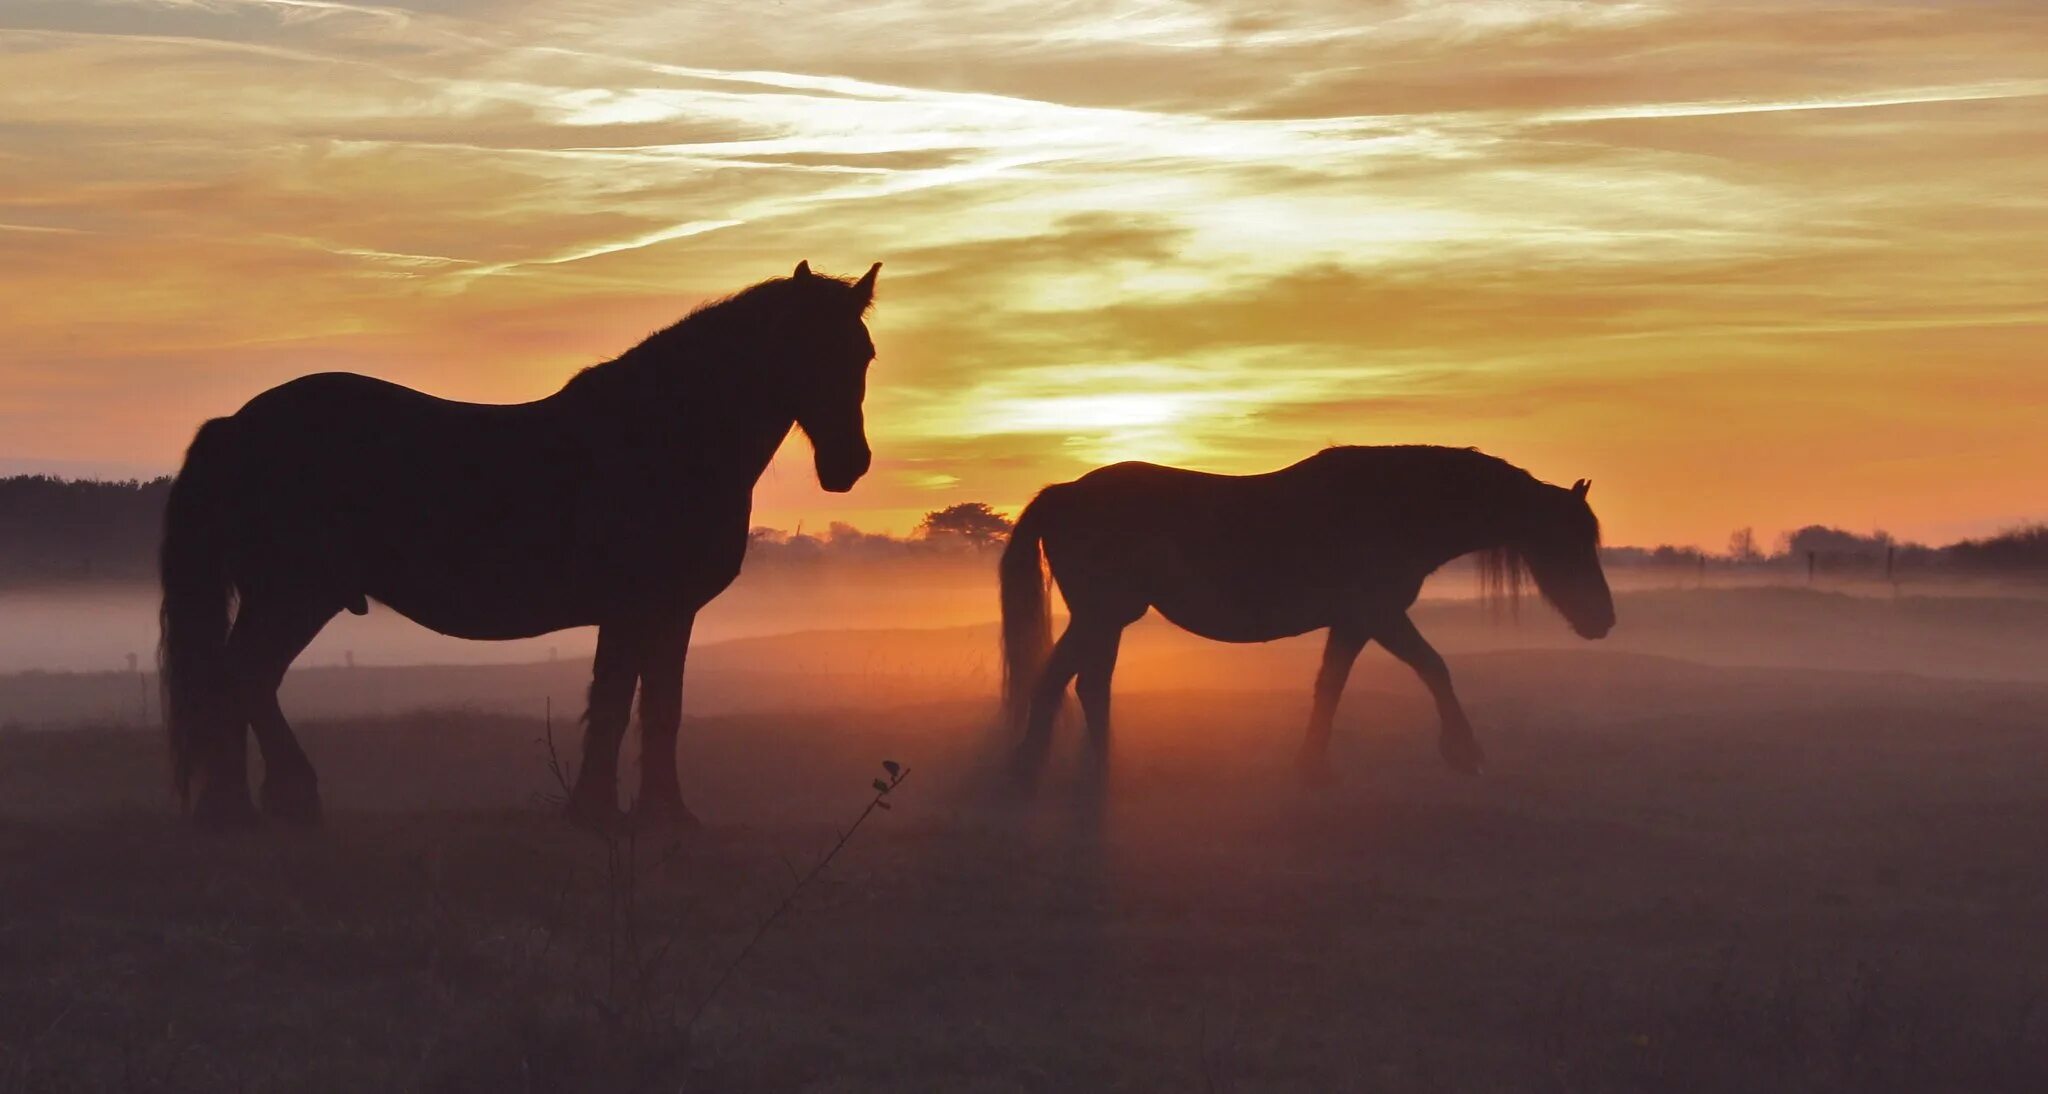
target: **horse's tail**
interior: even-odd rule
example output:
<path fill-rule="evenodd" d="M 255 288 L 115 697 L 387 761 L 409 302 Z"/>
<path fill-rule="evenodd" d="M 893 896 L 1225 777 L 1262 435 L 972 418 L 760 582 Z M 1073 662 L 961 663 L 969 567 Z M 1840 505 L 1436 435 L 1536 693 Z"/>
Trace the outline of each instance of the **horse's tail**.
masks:
<path fill-rule="evenodd" d="M 233 588 L 225 552 L 225 489 L 221 480 L 232 430 L 226 418 L 206 422 L 196 435 L 168 494 L 159 559 L 162 593 L 159 658 L 163 713 L 168 735 L 174 783 L 181 800 L 189 805 L 192 775 L 202 744 L 228 724 L 226 648 Z"/>
<path fill-rule="evenodd" d="M 1021 727 L 1027 717 L 1033 691 L 1053 645 L 1048 590 L 1049 577 L 1043 559 L 1041 543 L 1055 486 L 1046 488 L 1021 512 L 1000 560 L 1001 641 L 1004 666 L 1004 710 L 1011 727 Z"/>

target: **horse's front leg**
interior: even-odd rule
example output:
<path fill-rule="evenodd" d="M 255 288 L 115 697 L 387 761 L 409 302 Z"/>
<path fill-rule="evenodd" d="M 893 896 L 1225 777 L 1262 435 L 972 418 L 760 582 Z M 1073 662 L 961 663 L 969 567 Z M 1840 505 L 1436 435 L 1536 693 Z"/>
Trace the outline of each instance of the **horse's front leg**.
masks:
<path fill-rule="evenodd" d="M 677 768 L 677 739 L 681 717 L 683 681 L 687 651 L 694 618 L 693 612 L 656 631 L 648 643 L 640 675 L 640 717 L 641 721 L 640 790 L 634 804 L 635 819 L 695 828 L 699 823 L 682 802 Z"/>
<path fill-rule="evenodd" d="M 619 748 L 628 719 L 634 690 L 648 643 L 646 627 L 631 625 L 607 624 L 600 626 L 587 705 L 582 758 L 566 808 L 572 819 L 601 824 L 611 824 L 618 817 L 617 778 Z"/>
<path fill-rule="evenodd" d="M 1429 688 L 1438 708 L 1440 720 L 1440 751 L 1449 767 L 1468 774 L 1478 774 L 1483 768 L 1483 754 L 1452 686 L 1450 673 L 1442 658 L 1422 636 L 1404 612 L 1392 617 L 1375 628 L 1373 634 L 1389 652 L 1412 668 Z"/>

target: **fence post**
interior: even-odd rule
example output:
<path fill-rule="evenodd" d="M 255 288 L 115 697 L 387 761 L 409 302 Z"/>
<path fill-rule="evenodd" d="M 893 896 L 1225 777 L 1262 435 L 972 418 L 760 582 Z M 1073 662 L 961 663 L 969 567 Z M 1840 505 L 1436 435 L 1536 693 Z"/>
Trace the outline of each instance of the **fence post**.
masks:
<path fill-rule="evenodd" d="M 1816 551 L 1809 549 L 1806 553 L 1807 557 L 1807 585 L 1812 586 L 1815 580 L 1816 562 Z"/>

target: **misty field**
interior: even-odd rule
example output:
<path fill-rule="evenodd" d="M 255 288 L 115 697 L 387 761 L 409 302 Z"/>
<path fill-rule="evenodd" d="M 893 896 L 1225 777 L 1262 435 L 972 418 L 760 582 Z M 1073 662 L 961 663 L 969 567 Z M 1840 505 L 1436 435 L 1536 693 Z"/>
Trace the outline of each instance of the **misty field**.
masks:
<path fill-rule="evenodd" d="M 1191 644 L 1148 624 L 1134 633 L 1111 778 L 1091 778 L 1070 725 L 1039 799 L 1020 803 L 1001 791 L 982 628 L 860 636 L 811 635 L 708 647 L 694 675 L 683 784 L 707 831 L 610 844 L 553 819 L 542 713 L 552 696 L 554 736 L 573 753 L 576 665 L 364 675 L 400 706 L 499 688 L 519 694 L 504 708 L 351 714 L 342 682 L 297 681 L 330 815 L 324 831 L 205 838 L 173 822 L 159 740 L 138 728 L 18 729 L 0 734 L 0 1092 L 39 1090 L 1533 1090 L 2040 1090 L 2048 1076 L 2048 625 L 2037 602 L 1906 604 L 1831 597 L 1663 594 L 1623 600 L 1621 642 L 1578 644 L 1538 613 L 1525 626 L 1546 648 L 1480 648 L 1489 629 L 1443 616 L 1454 671 L 1490 755 L 1487 775 L 1465 780 L 1442 769 L 1423 688 L 1378 652 L 1362 660 L 1338 723 L 1339 787 L 1297 791 L 1288 767 L 1308 702 L 1313 643 L 1247 649 Z M 869 801 L 884 759 L 912 772 L 735 966 L 733 959 Z M 10 679 L 0 698 L 43 695 L 90 679 Z"/>

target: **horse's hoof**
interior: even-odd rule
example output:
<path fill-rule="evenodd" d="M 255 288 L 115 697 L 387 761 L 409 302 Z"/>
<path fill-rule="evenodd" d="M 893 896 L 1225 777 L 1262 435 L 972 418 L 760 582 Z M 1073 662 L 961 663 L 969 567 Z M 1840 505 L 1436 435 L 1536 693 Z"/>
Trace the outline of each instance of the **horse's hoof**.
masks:
<path fill-rule="evenodd" d="M 263 813 L 271 819 L 289 825 L 306 828 L 317 827 L 322 821 L 322 808 L 316 782 L 309 779 L 266 779 L 261 794 Z"/>
<path fill-rule="evenodd" d="M 683 832 L 699 831 L 705 826 L 679 798 L 658 797 L 649 799 L 645 798 L 635 803 L 631 815 L 632 823 L 641 830 L 654 828 Z"/>
<path fill-rule="evenodd" d="M 1440 752 L 1449 768 L 1464 774 L 1477 776 L 1483 772 L 1484 760 L 1483 753 L 1475 739 L 1469 736 L 1445 736 L 1440 739 Z"/>
<path fill-rule="evenodd" d="M 259 816 L 245 786 L 244 788 L 203 789 L 193 802 L 190 814 L 192 821 L 203 830 L 219 832 L 248 830 L 258 826 Z"/>

